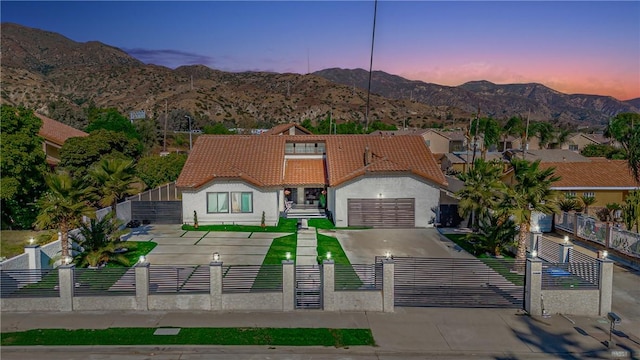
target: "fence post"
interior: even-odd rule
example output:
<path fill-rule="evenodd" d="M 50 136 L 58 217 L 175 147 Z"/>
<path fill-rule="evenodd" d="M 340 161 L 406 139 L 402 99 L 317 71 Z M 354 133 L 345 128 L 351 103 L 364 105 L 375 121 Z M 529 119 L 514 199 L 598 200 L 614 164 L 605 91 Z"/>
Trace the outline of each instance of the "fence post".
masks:
<path fill-rule="evenodd" d="M 38 270 L 42 268 L 41 264 L 42 252 L 42 248 L 38 245 L 28 245 L 24 247 L 24 251 L 27 255 L 28 259 L 28 268 L 31 270 Z"/>
<path fill-rule="evenodd" d="M 529 250 L 530 252 L 535 251 L 533 250 L 538 251 L 539 244 L 540 238 L 543 234 L 537 229 L 535 230 L 531 230 L 530 233 L 529 246 Z"/>
<path fill-rule="evenodd" d="M 322 276 L 323 309 L 327 311 L 336 311 L 334 292 L 335 292 L 335 264 L 333 260 L 328 259 L 323 261 Z"/>
<path fill-rule="evenodd" d="M 58 267 L 59 283 L 60 299 L 61 311 L 73 311 L 74 282 L 75 265 L 71 264 L 66 264 Z"/>
<path fill-rule="evenodd" d="M 135 276 L 136 298 L 136 310 L 148 310 L 149 282 L 149 274 L 150 262 L 139 262 L 134 266 L 135 270 Z"/>
<path fill-rule="evenodd" d="M 292 311 L 296 308 L 294 307 L 295 293 L 295 280 L 294 271 L 295 269 L 293 260 L 283 260 L 282 263 L 283 270 L 282 272 L 283 280 L 282 278 L 283 290 L 283 300 L 282 302 L 283 306 L 283 311 Z"/>
<path fill-rule="evenodd" d="M 386 258 L 382 260 L 383 272 L 383 312 L 394 312 L 394 303 L 395 299 L 394 294 L 394 262 L 392 258 Z"/>
<path fill-rule="evenodd" d="M 578 216 L 579 218 L 581 214 L 576 212 L 576 213 L 573 214 L 574 218 L 573 225 L 573 234 L 576 238 L 580 238 L 579 234 L 578 233 Z"/>
<path fill-rule="evenodd" d="M 566 263 L 570 262 L 569 255 L 570 252 L 573 248 L 573 244 L 569 242 L 569 237 L 565 235 L 564 242 L 565 243 L 560 244 L 559 264 L 560 263 Z"/>
<path fill-rule="evenodd" d="M 612 299 L 613 271 L 613 261 L 609 259 L 605 258 L 598 258 L 599 272 L 599 316 L 605 316 L 611 311 Z"/>
<path fill-rule="evenodd" d="M 211 303 L 210 306 L 211 310 L 222 310 L 222 295 L 223 281 L 222 262 L 218 261 L 213 261 L 209 263 L 210 269 L 210 299 Z"/>
<path fill-rule="evenodd" d="M 524 306 L 525 310 L 532 316 L 541 316 L 543 311 L 542 306 L 542 293 L 541 289 L 542 285 L 542 261 L 538 258 L 528 258 L 526 261 L 526 270 Z"/>
<path fill-rule="evenodd" d="M 614 224 L 610 222 L 607 222 L 606 224 L 605 243 L 605 248 L 610 248 L 610 246 L 612 242 L 613 236 Z"/>

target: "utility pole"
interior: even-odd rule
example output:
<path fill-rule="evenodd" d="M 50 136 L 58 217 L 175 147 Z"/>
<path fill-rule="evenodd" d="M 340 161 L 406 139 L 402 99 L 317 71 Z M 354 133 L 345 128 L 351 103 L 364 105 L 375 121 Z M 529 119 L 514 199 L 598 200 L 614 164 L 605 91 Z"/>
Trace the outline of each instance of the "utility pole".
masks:
<path fill-rule="evenodd" d="M 168 102 L 169 101 L 165 100 L 165 110 L 164 129 L 164 135 L 163 148 L 163 152 L 166 152 L 167 133 L 168 112 Z"/>
<path fill-rule="evenodd" d="M 523 143 L 523 149 L 522 158 L 525 159 L 526 153 L 527 149 L 528 150 L 529 122 L 530 114 L 530 109 L 528 112 L 526 125 L 525 136 L 525 140 Z"/>
<path fill-rule="evenodd" d="M 191 123 L 192 121 L 190 116 L 186 115 L 185 114 L 185 118 L 187 118 L 189 123 L 189 148 L 190 152 L 192 148 L 192 128 Z"/>
<path fill-rule="evenodd" d="M 476 124 L 473 141 L 473 150 L 471 167 L 473 168 L 475 161 L 477 145 L 478 137 L 477 138 L 478 133 L 479 123 L 479 116 L 480 108 L 478 105 L 478 110 L 476 116 Z"/>

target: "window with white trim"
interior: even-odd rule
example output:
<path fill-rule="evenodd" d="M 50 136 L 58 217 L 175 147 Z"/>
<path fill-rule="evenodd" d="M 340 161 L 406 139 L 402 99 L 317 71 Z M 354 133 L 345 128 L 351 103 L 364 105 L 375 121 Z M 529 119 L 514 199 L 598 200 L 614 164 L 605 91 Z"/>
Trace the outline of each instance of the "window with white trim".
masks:
<path fill-rule="evenodd" d="M 583 197 L 590 197 L 595 198 L 595 193 L 593 192 L 583 192 Z"/>
<path fill-rule="evenodd" d="M 252 197 L 253 193 L 251 192 L 231 192 L 231 213 L 252 213 L 253 211 Z"/>
<path fill-rule="evenodd" d="M 576 197 L 576 192 L 567 192 L 566 191 L 565 196 L 567 199 L 574 198 Z"/>
<path fill-rule="evenodd" d="M 571 144 L 569 146 L 569 150 L 572 151 L 578 151 L 579 149 L 578 150 L 579 145 Z"/>
<path fill-rule="evenodd" d="M 229 213 L 229 192 L 211 192 L 207 194 L 207 213 Z"/>

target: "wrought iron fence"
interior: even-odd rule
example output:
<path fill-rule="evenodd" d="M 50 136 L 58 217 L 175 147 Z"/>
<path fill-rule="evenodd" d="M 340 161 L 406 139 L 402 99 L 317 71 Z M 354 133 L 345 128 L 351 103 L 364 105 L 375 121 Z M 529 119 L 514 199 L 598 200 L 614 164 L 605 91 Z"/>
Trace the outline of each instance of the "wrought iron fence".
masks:
<path fill-rule="evenodd" d="M 557 228 L 573 234 L 574 232 L 574 225 L 573 221 L 574 217 L 573 214 L 570 214 L 566 212 L 562 212 L 560 213 L 555 215 L 555 227 Z"/>
<path fill-rule="evenodd" d="M 538 242 L 538 257 L 546 261 L 551 262 L 556 262 L 559 260 L 561 249 L 561 244 L 554 241 L 546 238 L 540 235 Z"/>
<path fill-rule="evenodd" d="M 74 296 L 100 296 L 135 295 L 136 290 L 135 285 L 135 268 L 104 268 L 91 269 L 89 268 L 80 268 L 74 269 Z"/>
<path fill-rule="evenodd" d="M 599 263 L 595 262 L 579 263 L 551 263 L 543 262 L 542 267 L 542 290 L 574 290 L 599 289 Z"/>
<path fill-rule="evenodd" d="M 4 270 L 0 271 L 1 284 L 0 289 L 0 298 L 22 298 L 45 297 L 60 297 L 58 269 L 21 270 Z"/>
<path fill-rule="evenodd" d="M 334 291 L 360 290 L 382 290 L 382 278 L 383 274 L 382 269 L 382 263 L 377 264 L 354 264 L 350 265 L 346 264 L 335 264 L 334 269 Z"/>
<path fill-rule="evenodd" d="M 149 294 L 172 293 L 210 293 L 210 270 L 208 266 L 152 266 L 149 267 Z"/>
<path fill-rule="evenodd" d="M 223 268 L 223 272 L 222 289 L 223 293 L 239 293 L 262 292 L 282 292 L 282 265 L 232 265 Z"/>

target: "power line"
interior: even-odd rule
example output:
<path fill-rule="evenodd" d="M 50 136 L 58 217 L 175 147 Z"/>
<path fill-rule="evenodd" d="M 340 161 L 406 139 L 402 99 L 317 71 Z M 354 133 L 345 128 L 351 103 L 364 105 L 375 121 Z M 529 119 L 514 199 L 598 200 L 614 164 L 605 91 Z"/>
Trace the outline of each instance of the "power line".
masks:
<path fill-rule="evenodd" d="M 372 38 L 370 58 L 370 63 L 368 81 L 367 101 L 366 104 L 365 119 L 366 123 L 365 127 L 365 131 L 368 131 L 369 115 L 370 94 L 372 74 L 373 53 L 374 51 L 375 31 L 376 23 L 377 9 L 377 5 L 378 1 L 376 0 L 374 2 L 374 16 L 373 23 Z"/>

